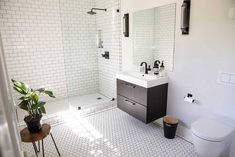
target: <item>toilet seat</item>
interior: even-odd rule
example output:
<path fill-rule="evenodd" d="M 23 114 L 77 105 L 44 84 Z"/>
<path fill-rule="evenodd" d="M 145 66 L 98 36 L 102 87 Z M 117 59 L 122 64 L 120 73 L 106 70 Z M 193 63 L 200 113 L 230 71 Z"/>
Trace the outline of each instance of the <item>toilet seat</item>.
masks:
<path fill-rule="evenodd" d="M 234 128 L 228 124 L 225 124 L 221 122 L 212 119 L 206 118 L 202 118 L 192 123 L 191 127 L 192 133 L 196 136 L 205 140 L 206 140 L 214 142 L 220 142 L 224 140 L 225 140 L 226 137 L 233 132 Z"/>

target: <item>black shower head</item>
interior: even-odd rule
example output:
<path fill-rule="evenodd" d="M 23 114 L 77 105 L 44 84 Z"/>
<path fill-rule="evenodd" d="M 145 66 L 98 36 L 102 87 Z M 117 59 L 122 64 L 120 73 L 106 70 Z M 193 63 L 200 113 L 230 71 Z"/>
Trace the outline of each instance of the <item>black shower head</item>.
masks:
<path fill-rule="evenodd" d="M 92 10 L 88 12 L 87 13 L 91 15 L 95 15 L 97 13 Z"/>
<path fill-rule="evenodd" d="M 87 13 L 91 15 L 95 15 L 97 13 L 92 10 L 98 10 L 107 11 L 107 9 L 94 8 L 92 8 L 91 11 L 87 12 Z"/>

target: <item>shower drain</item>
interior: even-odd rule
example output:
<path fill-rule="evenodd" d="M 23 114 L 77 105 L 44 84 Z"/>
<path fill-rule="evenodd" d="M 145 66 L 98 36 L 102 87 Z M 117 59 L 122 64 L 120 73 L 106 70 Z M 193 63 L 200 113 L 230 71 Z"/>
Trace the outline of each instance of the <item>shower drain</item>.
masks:
<path fill-rule="evenodd" d="M 100 100 L 103 98 L 99 97 L 95 99 Z"/>

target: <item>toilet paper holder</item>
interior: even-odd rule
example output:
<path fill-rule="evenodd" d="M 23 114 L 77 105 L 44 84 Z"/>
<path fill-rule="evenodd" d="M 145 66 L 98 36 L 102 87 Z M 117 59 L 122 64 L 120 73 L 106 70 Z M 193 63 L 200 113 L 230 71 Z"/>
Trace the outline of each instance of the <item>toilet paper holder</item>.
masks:
<path fill-rule="evenodd" d="M 192 94 L 188 93 L 186 97 L 184 97 L 184 101 L 191 103 L 195 103 L 196 100 L 194 99 Z"/>

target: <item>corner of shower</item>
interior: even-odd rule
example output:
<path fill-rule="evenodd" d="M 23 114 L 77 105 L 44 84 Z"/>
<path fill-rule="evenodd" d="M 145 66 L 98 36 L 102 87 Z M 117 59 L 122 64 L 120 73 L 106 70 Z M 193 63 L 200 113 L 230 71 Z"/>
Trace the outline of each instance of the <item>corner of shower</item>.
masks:
<path fill-rule="evenodd" d="M 100 47 L 97 47 L 98 35 L 102 36 L 101 35 L 101 31 L 98 30 L 96 22 L 96 17 L 102 14 L 107 14 L 109 9 L 103 8 L 95 8 L 93 3 L 92 6 L 79 6 L 77 7 L 89 8 L 84 13 L 78 12 L 75 10 L 69 12 L 65 12 L 67 8 L 60 4 L 60 10 L 61 24 L 64 62 L 65 75 L 66 79 L 67 95 L 64 101 L 68 107 L 69 110 L 81 110 L 87 112 L 90 110 L 94 111 L 116 106 L 115 98 L 107 96 L 106 94 L 100 90 L 100 64 L 98 60 L 102 57 L 98 54 L 99 48 L 105 49 L 101 40 L 101 38 L 99 42 Z M 96 14 L 95 18 L 91 18 L 87 17 L 87 14 L 94 15 Z M 79 20 L 81 18 L 82 23 L 75 21 L 71 21 L 71 19 L 75 19 Z M 97 28 L 93 28 L 95 22 Z"/>

